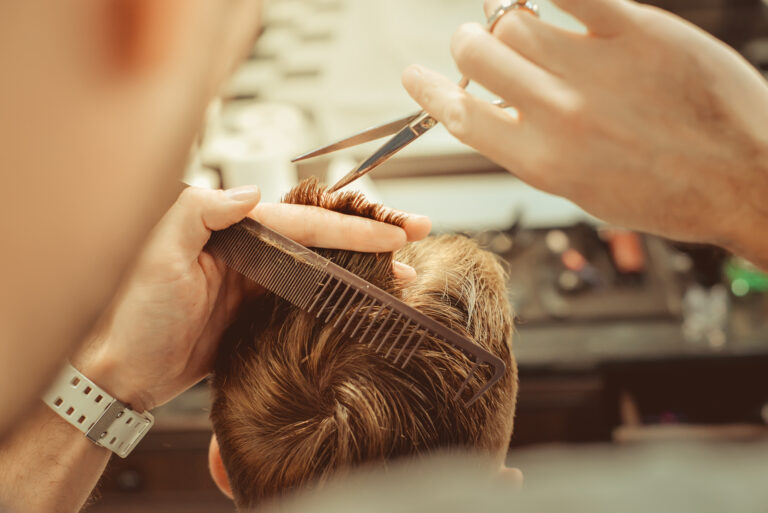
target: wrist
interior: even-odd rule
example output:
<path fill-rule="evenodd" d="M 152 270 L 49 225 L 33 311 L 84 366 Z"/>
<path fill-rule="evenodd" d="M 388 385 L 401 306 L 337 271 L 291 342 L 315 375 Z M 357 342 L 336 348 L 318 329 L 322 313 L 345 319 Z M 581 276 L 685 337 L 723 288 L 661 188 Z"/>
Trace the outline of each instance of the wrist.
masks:
<path fill-rule="evenodd" d="M 125 362 L 118 360 L 106 350 L 100 350 L 87 357 L 73 360 L 73 366 L 94 383 L 103 389 L 113 397 L 139 413 L 152 409 L 154 405 L 149 394 L 144 391 L 131 379 L 130 370 Z"/>

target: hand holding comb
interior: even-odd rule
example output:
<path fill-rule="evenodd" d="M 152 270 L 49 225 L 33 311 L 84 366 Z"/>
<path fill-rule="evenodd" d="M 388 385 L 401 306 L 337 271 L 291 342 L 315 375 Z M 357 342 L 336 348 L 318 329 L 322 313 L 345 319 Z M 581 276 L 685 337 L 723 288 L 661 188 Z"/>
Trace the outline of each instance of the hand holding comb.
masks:
<path fill-rule="evenodd" d="M 227 229 L 213 233 L 205 250 L 220 259 L 229 267 L 299 308 L 350 337 L 375 349 L 376 353 L 392 363 L 406 367 L 411 358 L 428 337 L 463 352 L 473 363 L 470 372 L 456 392 L 455 398 L 461 398 L 473 378 L 482 367 L 488 369 L 481 376 L 490 376 L 464 404 L 470 406 L 503 377 L 506 367 L 502 360 L 478 345 L 418 311 L 381 289 L 316 253 L 250 218 L 247 218 Z M 379 309 L 372 320 L 363 313 L 363 306 Z M 390 340 L 389 347 L 384 346 Z"/>

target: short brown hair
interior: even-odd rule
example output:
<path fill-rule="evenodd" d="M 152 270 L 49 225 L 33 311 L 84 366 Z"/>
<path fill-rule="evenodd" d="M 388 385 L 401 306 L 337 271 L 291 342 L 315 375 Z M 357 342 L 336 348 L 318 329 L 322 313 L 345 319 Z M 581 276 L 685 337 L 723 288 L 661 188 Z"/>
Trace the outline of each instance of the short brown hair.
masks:
<path fill-rule="evenodd" d="M 391 268 L 392 254 L 367 254 L 336 250 L 317 250 L 326 257 L 389 292 L 416 309 L 482 345 L 505 361 L 508 370 L 505 377 L 469 408 L 453 396 L 469 371 L 469 361 L 441 348 L 438 342 L 423 344 L 404 370 L 375 354 L 374 350 L 326 325 L 270 293 L 244 304 L 223 340 L 212 381 L 214 397 L 211 419 L 238 508 L 245 508 L 352 467 L 447 448 L 470 448 L 494 454 L 506 449 L 511 432 L 517 388 L 517 369 L 511 350 L 513 318 L 507 295 L 505 274 L 495 257 L 465 237 L 445 235 L 414 243 L 397 252 L 396 259 L 413 266 L 419 274 L 415 282 L 403 286 L 394 279 Z M 404 217 L 373 204 L 357 193 L 330 194 L 313 181 L 303 183 L 286 196 L 284 202 L 306 204 L 402 225 Z"/>

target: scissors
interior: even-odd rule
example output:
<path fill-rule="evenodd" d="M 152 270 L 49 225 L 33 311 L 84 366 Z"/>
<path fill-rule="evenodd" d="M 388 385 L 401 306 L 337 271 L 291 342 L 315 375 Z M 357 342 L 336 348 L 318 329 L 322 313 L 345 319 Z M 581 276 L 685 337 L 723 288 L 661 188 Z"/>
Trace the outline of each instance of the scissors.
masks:
<path fill-rule="evenodd" d="M 438 121 L 423 110 L 416 113 L 382 124 L 369 128 L 336 142 L 314 150 L 294 158 L 291 162 L 296 162 L 331 153 L 378 139 L 394 134 L 389 140 L 356 168 L 351 171 L 330 188 L 328 192 L 334 192 L 360 178 L 388 160 L 397 153 L 436 126 Z M 511 10 L 522 9 L 538 17 L 538 7 L 530 0 L 506 0 L 490 15 L 486 28 L 491 33 L 496 25 L 505 14 Z M 470 82 L 468 78 L 463 77 L 458 85 L 462 88 L 466 88 Z M 498 100 L 492 103 L 500 108 L 508 108 L 508 103 Z"/>

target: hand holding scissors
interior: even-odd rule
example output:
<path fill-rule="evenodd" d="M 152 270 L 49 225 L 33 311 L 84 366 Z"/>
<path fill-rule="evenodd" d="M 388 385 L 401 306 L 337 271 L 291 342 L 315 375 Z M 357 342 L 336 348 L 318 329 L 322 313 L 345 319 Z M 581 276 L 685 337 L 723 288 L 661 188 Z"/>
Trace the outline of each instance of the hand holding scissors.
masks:
<path fill-rule="evenodd" d="M 679 240 L 710 243 L 727 248 L 768 269 L 768 237 L 756 235 L 768 231 L 768 130 L 768 84 L 763 76 L 735 50 L 689 22 L 656 7 L 629 0 L 551 0 L 586 26 L 586 33 L 571 31 L 523 13 L 510 13 L 499 21 L 492 36 L 476 24 L 464 24 L 454 35 L 450 49 L 461 73 L 511 104 L 519 115 L 514 119 L 470 95 L 446 77 L 417 65 L 405 70 L 402 82 L 411 96 L 459 139 L 534 187 L 569 199 L 594 215 L 610 223 Z M 499 0 L 486 0 L 486 9 L 490 12 Z"/>

